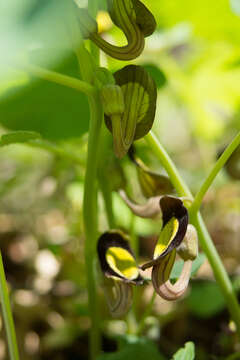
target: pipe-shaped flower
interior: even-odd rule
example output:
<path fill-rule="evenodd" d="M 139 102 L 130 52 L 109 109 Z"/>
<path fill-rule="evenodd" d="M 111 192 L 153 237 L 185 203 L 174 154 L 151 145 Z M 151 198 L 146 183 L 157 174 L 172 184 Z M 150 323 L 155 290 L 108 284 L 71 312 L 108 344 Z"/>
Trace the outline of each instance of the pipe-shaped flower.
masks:
<path fill-rule="evenodd" d="M 166 300 L 176 300 L 186 291 L 191 274 L 192 262 L 196 257 L 198 251 L 197 238 L 197 234 L 195 229 L 192 225 L 188 225 L 188 212 L 181 199 L 169 196 L 163 196 L 160 200 L 160 205 L 162 213 L 162 229 L 154 251 L 153 260 L 141 266 L 143 270 L 152 267 L 152 283 L 157 293 Z M 184 265 L 180 276 L 176 283 L 172 284 L 169 279 L 175 261 L 177 250 L 184 261 Z"/>
<path fill-rule="evenodd" d="M 117 107 L 112 105 L 113 109 L 117 108 L 123 110 L 122 114 L 115 111 L 111 113 L 109 112 L 110 108 L 105 106 L 107 109 L 107 114 L 105 111 L 105 121 L 108 128 L 113 134 L 114 149 L 117 157 L 121 158 L 127 153 L 134 140 L 144 137 L 150 130 L 153 124 L 156 108 L 156 104 L 157 92 L 155 83 L 151 77 L 143 67 L 134 65 L 128 65 L 114 74 L 116 84 L 119 88 L 116 88 L 116 97 L 110 87 L 102 88 L 102 93 L 104 90 L 104 103 L 105 105 L 107 100 L 110 104 L 114 101 L 121 101 L 121 106 Z M 119 92 L 120 87 L 123 98 L 123 103 Z"/>
<path fill-rule="evenodd" d="M 119 192 L 119 194 L 125 203 L 135 215 L 136 215 L 143 218 L 155 218 L 159 215 L 161 211 L 160 206 L 160 202 L 161 196 L 150 197 L 145 204 L 138 204 L 134 202 L 127 196 L 126 192 L 122 189 Z"/>
<path fill-rule="evenodd" d="M 112 230 L 107 232 L 106 232 L 99 237 L 97 248 L 99 261 L 101 269 L 105 277 L 104 284 L 104 288 L 106 297 L 111 314 L 115 317 L 123 316 L 128 310 L 132 302 L 132 285 L 140 285 L 144 282 L 139 272 L 139 269 L 136 263 L 136 260 L 125 235 L 120 230 Z"/>
<path fill-rule="evenodd" d="M 136 155 L 133 147 L 131 147 L 128 153 L 130 159 L 136 166 L 139 183 L 143 194 L 147 198 L 147 202 L 143 204 L 138 204 L 133 201 L 129 198 L 124 190 L 119 191 L 120 196 L 135 215 L 145 218 L 155 218 L 161 214 L 160 201 L 161 197 L 164 195 L 173 193 L 174 189 L 169 178 L 167 176 L 159 174 L 150 170 Z"/>
<path fill-rule="evenodd" d="M 186 234 L 181 244 L 177 249 L 178 254 L 181 256 L 184 261 L 183 268 L 181 274 L 176 283 L 172 284 L 169 279 L 176 255 L 176 249 L 175 249 L 162 258 L 159 264 L 153 266 L 152 273 L 152 282 L 155 289 L 158 294 L 163 298 L 167 300 L 175 300 L 182 296 L 186 290 L 188 286 L 189 281 L 191 274 L 192 264 L 193 260 L 197 257 L 198 253 L 198 239 L 196 229 L 190 223 L 187 228 Z"/>
<path fill-rule="evenodd" d="M 78 17 L 80 26 L 83 36 L 90 39 L 101 49 L 107 54 L 114 58 L 121 60 L 131 60 L 136 58 L 142 53 L 145 43 L 144 38 L 151 35 L 154 31 L 156 27 L 156 22 L 153 15 L 151 13 L 139 0 L 109 0 L 107 1 L 109 13 L 114 24 L 122 30 L 126 37 L 128 43 L 124 46 L 120 47 L 113 45 L 109 43 L 99 36 L 96 21 L 90 17 L 86 9 L 78 9 Z"/>
<path fill-rule="evenodd" d="M 186 233 L 188 224 L 188 212 L 184 205 L 182 200 L 178 198 L 170 196 L 163 196 L 160 200 L 160 205 L 162 213 L 162 227 L 160 235 L 155 247 L 153 258 L 153 260 L 141 266 L 143 270 L 144 270 L 161 262 L 161 259 L 177 248 L 181 243 Z"/>
<path fill-rule="evenodd" d="M 156 196 L 170 194 L 174 192 L 173 186 L 168 176 L 163 175 L 153 171 L 146 166 L 142 160 L 137 156 L 136 157 L 135 148 L 132 146 L 129 150 L 128 154 L 130 159 L 136 166 L 139 183 L 143 194 L 146 198 L 150 198 Z"/>

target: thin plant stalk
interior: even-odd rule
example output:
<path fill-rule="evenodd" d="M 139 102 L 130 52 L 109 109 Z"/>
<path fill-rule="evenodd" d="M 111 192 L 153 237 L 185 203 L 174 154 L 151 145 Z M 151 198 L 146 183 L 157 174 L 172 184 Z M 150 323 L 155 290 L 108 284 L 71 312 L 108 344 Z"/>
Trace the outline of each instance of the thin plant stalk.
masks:
<path fill-rule="evenodd" d="M 107 180 L 106 176 L 102 175 L 98 175 L 98 179 L 104 202 L 106 214 L 107 215 L 108 225 L 110 229 L 114 229 L 115 227 L 115 221 L 113 209 L 112 193 L 110 189 L 109 188 L 108 180 Z"/>
<path fill-rule="evenodd" d="M 179 173 L 178 170 L 170 157 L 162 145 L 154 134 L 153 132 L 149 132 L 145 137 L 145 139 L 150 147 L 165 169 L 168 174 L 171 181 L 180 196 L 187 197 L 190 199 L 194 198 L 193 197 L 189 189 L 185 183 L 183 179 Z"/>
<path fill-rule="evenodd" d="M 191 208 L 191 212 L 196 213 L 200 208 L 204 196 L 212 183 L 218 174 L 232 154 L 240 144 L 240 131 L 233 140 L 228 146 L 215 164 L 208 176 L 202 185 L 200 189 L 196 195 L 192 205 Z"/>
<path fill-rule="evenodd" d="M 214 273 L 215 278 L 225 298 L 226 303 L 230 314 L 232 318 L 236 325 L 238 335 L 240 336 L 240 309 L 237 298 L 235 294 L 233 286 L 230 280 L 212 240 L 204 222 L 200 213 L 198 213 L 191 217 L 192 222 L 196 228 L 198 233 L 199 240 L 202 248 L 206 255 Z"/>
<path fill-rule="evenodd" d="M 26 66 L 22 66 L 22 69 L 34 76 L 34 77 L 64 86 L 71 88 L 75 90 L 80 91 L 84 93 L 89 96 L 90 95 L 92 95 L 94 91 L 94 87 L 90 84 L 84 81 L 65 75 L 61 74 L 57 72 L 51 71 L 32 64 L 27 64 Z"/>
<path fill-rule="evenodd" d="M 139 323 L 137 334 L 137 335 L 141 335 L 145 327 L 145 322 L 147 317 L 150 316 L 153 308 L 154 302 L 156 298 L 156 292 L 154 291 L 152 296 L 149 302 L 146 307 L 145 312 L 144 312 L 142 317 Z"/>
<path fill-rule="evenodd" d="M 9 352 L 10 360 L 19 360 L 19 355 L 16 336 L 13 318 L 11 310 L 10 302 L 8 293 L 8 289 L 4 271 L 4 269 L 1 252 L 0 254 L 0 297 L 3 316 L 7 336 L 8 348 Z"/>
<path fill-rule="evenodd" d="M 113 205 L 113 195 L 110 176 L 108 168 L 108 161 L 109 151 L 111 151 L 111 139 L 110 134 L 106 126 L 102 126 L 102 130 L 100 135 L 101 141 L 99 152 L 98 177 L 100 189 L 103 197 L 108 225 L 110 229 L 114 229 L 116 225 L 115 220 Z"/>
<path fill-rule="evenodd" d="M 96 184 L 98 162 L 99 134 L 101 130 L 102 116 L 103 118 L 102 107 L 98 94 L 97 94 L 89 99 L 91 115 L 89 133 L 88 148 L 87 163 L 84 186 L 83 213 L 85 232 L 86 237 L 84 250 L 87 280 L 88 298 L 89 308 L 91 321 L 90 338 L 90 358 L 94 360 L 99 352 L 100 348 L 100 338 L 99 325 L 100 327 L 98 300 L 96 286 L 96 275 L 95 271 L 96 257 L 97 227 L 97 182 Z"/>
<path fill-rule="evenodd" d="M 95 360 L 100 351 L 100 331 L 99 310 L 96 281 L 96 248 L 98 232 L 97 203 L 97 179 L 98 159 L 100 143 L 100 136 L 103 117 L 103 109 L 98 91 L 95 89 L 94 95 L 88 96 L 90 111 L 90 121 L 88 142 L 87 161 L 86 171 L 84 185 L 83 212 L 84 227 L 86 236 L 84 250 L 87 280 L 88 300 L 91 321 L 90 336 L 90 359 Z M 85 49 L 83 43 L 76 51 L 82 77 L 84 81 L 90 82 L 94 76 L 92 64 Z M 89 5 L 94 6 L 94 10 L 97 11 L 98 7 L 96 0 L 92 0 Z"/>
<path fill-rule="evenodd" d="M 205 225 L 200 213 L 194 213 L 190 212 L 191 216 L 190 220 L 196 228 L 198 232 L 200 243 L 208 259 L 214 273 L 214 275 L 224 297 L 230 314 L 236 325 L 238 335 L 240 336 L 240 309 L 233 287 L 217 251 Z M 167 172 L 172 182 L 180 196 L 192 198 L 192 195 L 188 187 L 178 172 L 177 168 L 170 158 L 166 151 L 152 132 L 151 132 L 144 137 L 146 141 Z"/>
<path fill-rule="evenodd" d="M 126 319 L 127 323 L 128 330 L 128 334 L 131 334 L 136 335 L 138 331 L 137 318 L 137 313 L 139 297 L 139 292 L 140 288 L 136 286 L 133 290 L 133 301 L 132 306 L 129 313 L 128 314 Z M 130 238 L 131 242 L 131 246 L 136 258 L 138 264 L 138 257 L 139 249 L 138 238 L 136 234 L 135 227 L 136 219 L 135 215 L 131 212 L 131 219 L 129 229 Z"/>
<path fill-rule="evenodd" d="M 94 18 L 98 17 L 97 16 L 98 11 L 99 7 L 99 0 L 88 0 L 88 10 L 90 15 Z M 91 40 L 90 42 L 90 50 L 92 55 L 95 60 L 95 61 L 98 65 L 100 61 L 100 54 L 99 49 Z"/>
<path fill-rule="evenodd" d="M 38 148 L 46 151 L 53 154 L 57 157 L 68 160 L 77 165 L 79 165 L 83 167 L 85 166 L 85 163 L 83 159 L 72 151 L 66 150 L 54 143 L 52 143 L 46 140 L 40 139 L 35 139 L 37 140 L 33 140 L 29 141 L 25 144 L 34 148 Z"/>

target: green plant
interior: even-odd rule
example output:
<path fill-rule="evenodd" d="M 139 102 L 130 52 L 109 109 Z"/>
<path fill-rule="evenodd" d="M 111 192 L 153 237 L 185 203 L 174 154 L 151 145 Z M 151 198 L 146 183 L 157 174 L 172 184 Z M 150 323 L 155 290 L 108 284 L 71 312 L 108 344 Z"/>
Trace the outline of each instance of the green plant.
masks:
<path fill-rule="evenodd" d="M 90 121 L 88 137 L 88 152 L 85 179 L 83 213 L 85 232 L 85 259 L 88 293 L 89 310 L 91 319 L 90 346 L 91 359 L 95 359 L 100 349 L 100 327 L 96 269 L 98 233 L 98 216 L 97 201 L 98 185 L 104 189 L 106 185 L 98 173 L 99 166 L 103 161 L 99 156 L 108 156 L 101 153 L 101 142 L 104 142 L 104 120 L 113 137 L 114 151 L 117 157 L 121 158 L 128 153 L 135 140 L 144 138 L 148 146 L 165 169 L 168 175 L 161 178 L 160 186 L 157 182 L 160 177 L 151 173 L 139 160 L 134 160 L 139 171 L 139 179 L 145 196 L 149 201 L 146 214 L 146 208 L 134 212 L 138 215 L 148 217 L 157 216 L 162 210 L 163 218 L 162 229 L 153 260 L 143 267 L 153 266 L 153 285 L 159 294 L 169 300 L 177 299 L 186 289 L 191 273 L 192 262 L 197 255 L 196 247 L 197 235 L 190 236 L 195 251 L 192 257 L 192 244 L 185 252 L 178 249 L 180 245 L 186 243 L 188 223 L 194 225 L 201 245 L 210 263 L 217 282 L 222 291 L 231 316 L 236 325 L 238 334 L 240 335 L 240 309 L 231 283 L 199 212 L 203 197 L 218 174 L 240 144 L 240 134 L 237 135 L 218 160 L 194 198 L 166 151 L 151 130 L 155 114 L 156 102 L 156 85 L 146 70 L 139 66 L 129 65 L 112 75 L 109 70 L 100 68 L 99 55 L 99 48 L 111 56 L 120 60 L 135 59 L 144 49 L 144 38 L 153 32 L 156 24 L 152 15 L 139 0 L 108 0 L 109 13 L 113 21 L 124 33 L 128 41 L 128 46 L 118 47 L 109 44 L 98 35 L 95 20 L 99 5 L 98 0 L 88 0 L 88 9 L 81 10 L 72 3 L 74 16 L 71 24 L 72 40 L 80 71 L 82 80 L 45 69 L 33 64 L 23 64 L 22 68 L 31 74 L 47 81 L 82 92 L 87 96 L 90 110 Z M 35 134 L 25 133 L 10 134 L 8 138 L 2 137 L 1 146 L 18 142 L 25 142 L 31 146 L 39 146 L 69 158 L 76 163 L 80 162 L 78 157 L 53 146 L 40 138 Z M 1 268 L 2 305 L 4 310 L 6 327 L 8 331 L 9 347 L 12 359 L 18 359 L 14 330 L 9 304 L 3 269 Z M 119 285 L 119 296 L 123 298 L 119 303 L 120 314 L 129 307 L 131 294 L 129 288 L 129 283 L 145 283 L 137 280 L 139 276 L 138 270 L 130 280 L 126 275 L 123 284 Z M 174 287 L 169 281 L 177 250 L 184 260 L 184 269 Z M 114 228 L 114 221 L 111 190 L 105 190 L 104 194 L 110 228 Z M 82 38 L 88 38 L 92 41 L 88 51 Z M 175 189 L 179 197 L 165 195 L 171 193 Z M 115 264 L 116 269 L 122 274 Z M 172 199 L 174 205 L 170 204 Z"/>

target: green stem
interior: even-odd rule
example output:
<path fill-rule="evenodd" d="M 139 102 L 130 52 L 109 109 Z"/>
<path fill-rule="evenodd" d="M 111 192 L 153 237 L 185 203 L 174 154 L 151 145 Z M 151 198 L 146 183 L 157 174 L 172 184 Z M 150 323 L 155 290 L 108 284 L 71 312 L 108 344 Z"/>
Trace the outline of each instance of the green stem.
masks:
<path fill-rule="evenodd" d="M 154 291 L 152 296 L 141 319 L 139 323 L 137 335 L 141 335 L 144 329 L 145 325 L 146 318 L 151 315 L 152 310 L 156 296 L 156 292 Z"/>
<path fill-rule="evenodd" d="M 58 156 L 61 158 L 69 160 L 79 165 L 84 166 L 84 161 L 77 155 L 70 151 L 68 151 L 55 144 L 48 142 L 50 141 L 42 140 L 33 140 L 26 143 L 25 144 L 35 148 L 39 148 L 45 150 Z"/>
<path fill-rule="evenodd" d="M 108 179 L 103 175 L 99 175 L 98 177 L 101 190 L 104 201 L 106 214 L 107 214 L 108 225 L 110 229 L 114 229 L 115 227 L 115 221 L 113 209 L 112 197 L 112 193 L 109 187 Z"/>
<path fill-rule="evenodd" d="M 14 325 L 13 317 L 11 312 L 11 308 L 8 293 L 8 289 L 5 276 L 1 252 L 0 254 L 0 297 L 3 315 L 6 330 L 7 336 L 8 346 L 10 358 L 12 360 L 19 360 L 19 356 L 17 343 Z"/>
<path fill-rule="evenodd" d="M 238 334 L 240 337 L 240 308 L 236 297 L 234 291 L 232 284 L 225 269 L 217 251 L 214 245 L 204 222 L 200 213 L 198 213 L 191 217 L 192 222 L 196 228 L 198 233 L 199 240 L 202 248 L 206 255 L 214 273 L 215 278 L 221 289 L 228 307 L 230 314 L 236 325 Z"/>
<path fill-rule="evenodd" d="M 101 141 L 99 152 L 98 178 L 100 187 L 102 194 L 105 206 L 106 214 L 108 222 L 109 228 L 115 229 L 115 220 L 113 206 L 113 196 L 111 184 L 111 179 L 109 176 L 109 155 L 112 150 L 111 138 L 110 133 L 106 127 L 107 126 L 103 126 L 100 137 Z"/>
<path fill-rule="evenodd" d="M 84 81 L 65 75 L 52 71 L 33 65 L 28 64 L 28 65 L 23 67 L 23 69 L 34 76 L 35 76 L 41 79 L 45 80 L 74 89 L 82 92 L 89 96 L 91 96 L 92 95 L 94 91 L 94 87 L 88 83 Z"/>
<path fill-rule="evenodd" d="M 95 360 L 100 351 L 100 327 L 99 310 L 95 269 L 96 261 L 96 249 L 98 232 L 97 201 L 97 175 L 101 128 L 103 117 L 103 109 L 98 91 L 95 89 L 94 94 L 88 98 L 89 102 L 91 116 L 90 120 L 88 144 L 87 161 L 86 171 L 84 185 L 83 212 L 83 217 L 86 237 L 84 251 L 87 280 L 88 300 L 91 321 L 90 338 L 90 359 Z M 94 76 L 94 71 L 92 61 L 92 56 L 88 53 L 83 44 L 75 50 L 77 56 L 82 77 L 84 80 L 90 83 Z M 97 0 L 93 0 L 97 4 Z"/>
<path fill-rule="evenodd" d="M 129 334 L 133 334 L 136 335 L 138 331 L 137 318 L 137 313 L 139 297 L 139 292 L 140 288 L 136 285 L 133 289 L 133 301 L 131 309 L 126 319 L 127 320 L 128 332 Z M 138 244 L 138 238 L 136 234 L 135 224 L 136 220 L 135 216 L 132 212 L 131 215 L 131 219 L 129 229 L 129 233 L 130 237 L 131 247 L 135 255 L 138 264 L 139 247 Z"/>
<path fill-rule="evenodd" d="M 202 185 L 195 198 L 192 204 L 191 208 L 191 212 L 193 213 L 197 213 L 200 208 L 204 196 L 212 183 L 229 158 L 237 147 L 239 146 L 240 142 L 240 131 L 233 140 L 225 150 L 216 163 L 208 176 Z"/>
<path fill-rule="evenodd" d="M 139 253 L 139 249 L 138 236 L 137 236 L 135 227 L 136 219 L 135 215 L 132 213 L 131 212 L 130 226 L 129 230 L 131 241 L 131 246 L 135 255 L 135 256 L 138 261 Z"/>
<path fill-rule="evenodd" d="M 199 239 L 202 247 L 208 259 L 214 273 L 217 282 L 223 294 L 229 311 L 236 325 L 238 334 L 240 337 L 240 308 L 230 280 L 209 234 L 200 214 L 191 214 L 191 221 L 198 231 Z M 192 195 L 177 169 L 165 150 L 151 131 L 145 138 L 147 142 L 167 172 L 172 182 L 180 196 L 186 196 L 192 198 Z"/>
<path fill-rule="evenodd" d="M 100 324 L 98 306 L 96 285 L 95 266 L 96 258 L 97 228 L 97 169 L 98 163 L 99 137 L 103 115 L 101 101 L 97 92 L 94 96 L 89 98 L 91 114 L 89 133 L 87 163 L 84 188 L 83 214 L 86 238 L 84 250 L 85 252 L 85 259 L 87 280 L 88 298 L 91 321 L 90 340 L 90 355 L 92 360 L 96 358 L 100 348 L 99 329 Z"/>
<path fill-rule="evenodd" d="M 164 148 L 160 143 L 155 135 L 151 132 L 149 132 L 145 137 L 145 139 L 152 150 L 161 163 L 163 167 L 164 167 L 168 174 L 172 183 L 180 196 L 192 198 L 192 195 L 190 191 L 182 178 L 179 173 L 175 165 Z"/>
<path fill-rule="evenodd" d="M 92 17 L 96 19 L 99 7 L 98 0 L 88 0 L 88 9 L 89 13 Z M 100 54 L 99 49 L 91 40 L 90 43 L 90 50 L 94 60 L 96 64 L 99 64 L 100 60 Z"/>

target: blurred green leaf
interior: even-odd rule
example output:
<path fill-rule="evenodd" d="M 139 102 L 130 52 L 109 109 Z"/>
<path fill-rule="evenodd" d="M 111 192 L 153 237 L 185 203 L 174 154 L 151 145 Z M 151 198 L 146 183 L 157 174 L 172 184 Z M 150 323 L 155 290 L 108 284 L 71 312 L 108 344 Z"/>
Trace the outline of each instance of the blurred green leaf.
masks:
<path fill-rule="evenodd" d="M 87 132 L 89 119 L 89 110 L 86 96 L 81 93 L 69 88 L 45 81 L 36 80 L 27 84 L 12 88 L 3 94 L 0 98 L 0 121 L 2 125 L 11 130 L 35 131 L 40 133 L 45 138 L 54 140 L 57 139 L 62 139 L 78 137 Z M 71 56 L 60 64 L 55 70 L 59 72 L 78 77 L 78 65 L 75 57 Z"/>
<path fill-rule="evenodd" d="M 161 69 L 155 65 L 153 64 L 143 64 L 143 66 L 155 81 L 156 84 L 158 89 L 159 89 L 165 85 L 167 81 L 167 79 L 165 75 Z"/>
<path fill-rule="evenodd" d="M 40 134 L 36 132 L 26 131 L 16 131 L 18 132 L 13 132 L 6 134 L 2 135 L 0 139 L 0 146 L 10 145 L 11 144 L 22 143 L 27 142 L 31 140 L 35 140 L 41 138 L 41 136 Z"/>
<path fill-rule="evenodd" d="M 222 0 L 214 1 L 204 0 L 200 1 L 182 0 L 169 1 L 169 0 L 154 1 L 150 0 L 144 0 L 145 3 L 154 14 L 159 25 L 166 27 L 171 27 L 177 24 L 185 22 L 190 23 L 196 36 L 204 38 L 208 40 L 216 41 L 217 40 L 221 41 L 228 40 L 228 41 L 238 43 L 240 38 L 240 34 L 239 30 L 240 26 L 238 17 L 232 12 L 229 0 Z"/>
<path fill-rule="evenodd" d="M 236 15 L 240 16 L 240 0 L 230 0 L 230 3 L 232 10 Z"/>
<path fill-rule="evenodd" d="M 81 333 L 81 332 L 78 325 L 74 323 L 68 322 L 69 323 L 65 323 L 62 327 L 52 330 L 49 331 L 45 336 L 43 340 L 44 346 L 49 349 L 56 348 L 62 348 L 71 345 L 74 341 Z"/>
<path fill-rule="evenodd" d="M 215 282 L 206 281 L 202 282 L 193 282 L 192 285 L 191 292 L 188 298 L 187 297 L 187 302 L 191 312 L 195 315 L 202 318 L 207 318 L 211 317 L 215 315 L 224 309 L 225 305 L 225 301 L 222 294 L 219 289 L 218 285 Z"/>
<path fill-rule="evenodd" d="M 187 342 L 185 345 L 185 347 L 177 351 L 177 353 L 173 356 L 173 360 L 191 360 L 195 359 L 195 347 L 193 342 Z"/>
<path fill-rule="evenodd" d="M 198 257 L 194 260 L 192 265 L 191 276 L 194 276 L 197 272 L 203 263 L 205 262 L 206 258 L 205 254 L 202 253 L 198 255 Z M 179 260 L 177 261 L 176 261 L 173 267 L 173 269 L 169 278 L 173 280 L 179 278 L 180 275 L 183 267 L 184 262 L 183 260 Z"/>
<path fill-rule="evenodd" d="M 130 337 L 132 338 L 132 342 L 128 341 L 124 346 L 120 348 L 120 351 L 113 353 L 105 353 L 96 359 L 99 360 L 133 360 L 131 359 L 144 360 L 148 359 L 155 360 L 164 360 L 164 358 L 159 352 L 156 346 L 150 341 L 144 338 Z"/>

